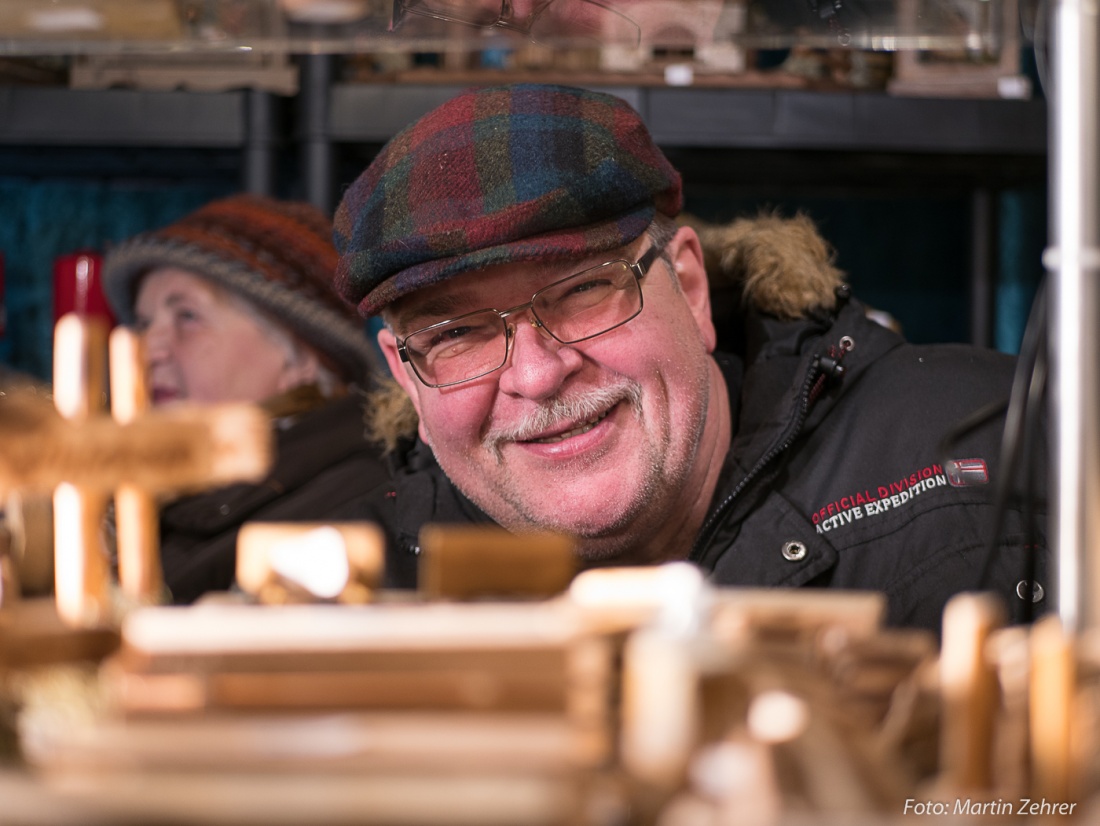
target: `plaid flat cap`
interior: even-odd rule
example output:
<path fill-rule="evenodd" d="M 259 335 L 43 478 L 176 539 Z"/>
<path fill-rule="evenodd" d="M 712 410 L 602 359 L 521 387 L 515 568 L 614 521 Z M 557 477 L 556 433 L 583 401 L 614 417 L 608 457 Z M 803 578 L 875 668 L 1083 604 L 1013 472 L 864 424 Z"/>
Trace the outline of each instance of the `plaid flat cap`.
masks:
<path fill-rule="evenodd" d="M 345 193 L 335 215 L 334 239 L 340 255 L 335 288 L 365 316 L 375 315 L 397 298 L 456 275 L 503 263 L 536 260 L 566 260 L 627 245 L 646 229 L 658 211 L 673 218 L 682 208 L 681 177 L 654 143 L 638 113 L 618 97 L 576 88 L 533 83 L 470 90 L 441 105 L 397 134 Z"/>

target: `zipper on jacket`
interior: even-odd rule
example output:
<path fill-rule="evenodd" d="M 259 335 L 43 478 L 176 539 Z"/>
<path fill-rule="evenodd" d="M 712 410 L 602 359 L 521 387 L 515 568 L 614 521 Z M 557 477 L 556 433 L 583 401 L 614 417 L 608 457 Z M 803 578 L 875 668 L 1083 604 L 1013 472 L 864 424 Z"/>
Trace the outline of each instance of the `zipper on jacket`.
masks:
<path fill-rule="evenodd" d="M 694 544 L 688 559 L 692 561 L 698 561 L 716 531 L 723 516 L 735 500 L 775 458 L 790 448 L 801 432 L 813 403 L 820 391 L 816 387 L 819 377 L 824 375 L 820 355 L 815 357 L 800 389 L 798 413 L 785 437 L 762 456 L 728 496 L 717 507 L 704 524 Z"/>

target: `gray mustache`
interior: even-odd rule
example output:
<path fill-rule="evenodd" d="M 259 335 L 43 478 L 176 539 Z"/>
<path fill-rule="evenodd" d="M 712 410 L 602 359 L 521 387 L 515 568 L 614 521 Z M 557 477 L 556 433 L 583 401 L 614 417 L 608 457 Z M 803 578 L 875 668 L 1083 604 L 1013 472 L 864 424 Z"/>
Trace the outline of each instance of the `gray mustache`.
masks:
<path fill-rule="evenodd" d="M 508 441 L 521 441 L 533 438 L 556 425 L 567 423 L 573 426 L 602 414 L 618 403 L 625 400 L 636 408 L 640 403 L 641 388 L 634 382 L 624 381 L 616 385 L 596 389 L 565 398 L 554 398 L 543 403 L 540 407 L 530 411 L 519 420 L 505 427 L 492 427 L 483 439 L 484 446 L 496 451 L 501 443 Z"/>

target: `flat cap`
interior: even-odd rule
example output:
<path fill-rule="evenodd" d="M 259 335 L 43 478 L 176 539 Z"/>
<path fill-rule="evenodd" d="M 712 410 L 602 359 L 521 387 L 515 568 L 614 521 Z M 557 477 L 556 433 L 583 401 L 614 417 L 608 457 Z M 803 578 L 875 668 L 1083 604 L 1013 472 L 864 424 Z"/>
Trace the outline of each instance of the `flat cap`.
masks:
<path fill-rule="evenodd" d="M 659 212 L 674 218 L 682 207 L 681 177 L 653 141 L 639 114 L 619 97 L 583 89 L 539 84 L 519 84 L 470 90 L 446 102 L 397 134 L 345 193 L 335 215 L 334 239 L 339 255 L 335 288 L 365 316 L 375 315 L 397 298 L 456 275 L 503 263 L 537 260 L 565 260 L 624 246 L 639 236 Z"/>

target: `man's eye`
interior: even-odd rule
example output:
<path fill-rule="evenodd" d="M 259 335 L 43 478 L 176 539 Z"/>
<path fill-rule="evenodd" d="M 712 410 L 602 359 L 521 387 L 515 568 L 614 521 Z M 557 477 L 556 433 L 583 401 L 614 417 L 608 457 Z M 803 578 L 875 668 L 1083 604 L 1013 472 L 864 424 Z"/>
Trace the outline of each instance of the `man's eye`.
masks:
<path fill-rule="evenodd" d="M 586 280 L 572 285 L 568 291 L 563 297 L 567 298 L 573 295 L 582 294 L 597 290 L 601 291 L 605 291 L 613 287 L 612 282 L 604 278 Z"/>
<path fill-rule="evenodd" d="M 426 333 L 424 339 L 413 344 L 415 349 L 432 359 L 452 358 L 474 350 L 494 339 L 500 332 L 499 326 L 489 322 L 474 321 L 444 326 Z"/>
<path fill-rule="evenodd" d="M 444 328 L 435 332 L 429 343 L 430 348 L 446 347 L 453 343 L 462 341 L 464 339 L 469 337 L 473 328 L 469 326 L 457 326 Z"/>
<path fill-rule="evenodd" d="M 617 289 L 616 283 L 606 278 L 593 278 L 570 284 L 567 290 L 554 299 L 553 303 L 568 311 L 575 312 L 601 303 L 608 296 Z"/>

